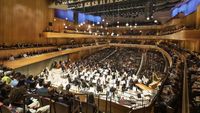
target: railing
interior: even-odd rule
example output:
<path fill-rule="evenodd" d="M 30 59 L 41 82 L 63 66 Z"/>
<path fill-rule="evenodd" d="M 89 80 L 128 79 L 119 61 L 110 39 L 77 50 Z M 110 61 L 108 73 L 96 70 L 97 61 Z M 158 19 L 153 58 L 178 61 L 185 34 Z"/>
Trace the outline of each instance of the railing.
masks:
<path fill-rule="evenodd" d="M 189 96 L 188 81 L 188 77 L 187 79 L 188 75 L 187 74 L 188 72 L 186 59 L 184 56 L 184 70 L 183 85 L 183 89 L 182 104 L 182 113 L 190 113 L 189 104 Z"/>

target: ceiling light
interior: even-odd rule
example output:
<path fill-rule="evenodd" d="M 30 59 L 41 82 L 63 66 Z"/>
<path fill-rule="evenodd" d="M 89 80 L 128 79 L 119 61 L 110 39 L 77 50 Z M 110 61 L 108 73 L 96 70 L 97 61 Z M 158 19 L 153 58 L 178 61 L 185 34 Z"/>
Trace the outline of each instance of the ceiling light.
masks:
<path fill-rule="evenodd" d="M 114 36 L 114 33 L 112 31 L 111 36 Z"/>
<path fill-rule="evenodd" d="M 126 23 L 127 28 L 129 25 L 129 23 Z"/>
<path fill-rule="evenodd" d="M 137 26 L 137 23 L 135 23 L 135 26 Z"/>
<path fill-rule="evenodd" d="M 117 28 L 119 28 L 119 25 L 117 25 Z"/>
<path fill-rule="evenodd" d="M 116 22 L 119 24 L 119 21 Z"/>
<path fill-rule="evenodd" d="M 150 20 L 150 18 L 148 17 L 145 19 Z"/>
<path fill-rule="evenodd" d="M 105 24 L 108 25 L 108 22 Z"/>
<path fill-rule="evenodd" d="M 102 21 L 104 22 L 106 20 L 103 19 Z"/>
<path fill-rule="evenodd" d="M 92 26 L 95 26 L 95 24 L 92 24 Z"/>

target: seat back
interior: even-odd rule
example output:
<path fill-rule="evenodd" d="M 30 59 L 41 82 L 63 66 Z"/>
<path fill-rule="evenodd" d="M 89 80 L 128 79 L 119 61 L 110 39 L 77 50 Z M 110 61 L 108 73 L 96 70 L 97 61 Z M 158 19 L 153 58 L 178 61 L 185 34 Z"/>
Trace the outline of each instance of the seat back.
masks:
<path fill-rule="evenodd" d="M 41 106 L 51 105 L 50 106 L 50 113 L 55 113 L 55 107 L 53 103 L 50 98 L 44 97 L 42 97 L 41 100 Z"/>
<path fill-rule="evenodd" d="M 95 113 L 96 111 L 96 106 L 92 104 L 88 103 L 88 104 L 85 102 L 83 102 L 81 103 L 82 107 L 82 113 Z"/>
<path fill-rule="evenodd" d="M 80 112 L 80 101 L 76 99 L 73 100 L 74 104 L 73 102 L 73 108 L 72 109 L 73 113 Z"/>
<path fill-rule="evenodd" d="M 70 109 L 68 105 L 62 103 L 56 102 L 54 104 L 55 112 L 53 113 L 70 113 Z"/>

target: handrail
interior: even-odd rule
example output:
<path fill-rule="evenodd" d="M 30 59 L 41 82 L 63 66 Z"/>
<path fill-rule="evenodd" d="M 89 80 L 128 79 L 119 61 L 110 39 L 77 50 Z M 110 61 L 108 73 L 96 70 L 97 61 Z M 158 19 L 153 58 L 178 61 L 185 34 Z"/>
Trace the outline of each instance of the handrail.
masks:
<path fill-rule="evenodd" d="M 188 80 L 187 76 L 188 78 L 187 72 L 188 74 L 187 65 L 186 59 L 183 55 L 184 61 L 184 70 L 183 85 L 183 89 L 182 104 L 182 113 L 190 113 L 189 104 L 189 92 L 188 89 L 189 91 L 188 86 Z"/>
<path fill-rule="evenodd" d="M 144 64 L 145 61 L 146 63 L 146 54 L 148 53 L 144 52 L 146 53 L 142 53 L 142 57 L 140 63 L 140 65 L 136 73 L 136 76 L 138 76 Z M 139 78 L 140 78 L 140 77 L 139 76 Z"/>

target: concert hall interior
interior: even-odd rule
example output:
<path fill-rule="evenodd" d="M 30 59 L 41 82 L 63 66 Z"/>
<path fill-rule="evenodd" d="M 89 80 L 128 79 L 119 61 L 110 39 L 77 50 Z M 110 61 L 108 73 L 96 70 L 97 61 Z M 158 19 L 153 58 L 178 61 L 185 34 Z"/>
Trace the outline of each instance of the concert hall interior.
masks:
<path fill-rule="evenodd" d="M 200 0 L 0 0 L 0 113 L 200 113 Z"/>

